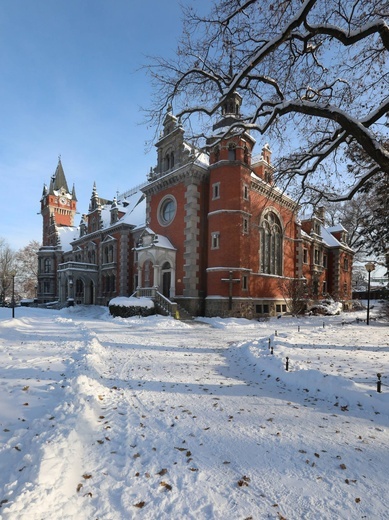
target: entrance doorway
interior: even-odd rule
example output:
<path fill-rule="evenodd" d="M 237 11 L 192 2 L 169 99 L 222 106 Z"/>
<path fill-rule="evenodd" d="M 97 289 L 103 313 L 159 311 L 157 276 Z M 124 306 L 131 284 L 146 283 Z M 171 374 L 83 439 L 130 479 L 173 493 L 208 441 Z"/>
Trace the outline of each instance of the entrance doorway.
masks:
<path fill-rule="evenodd" d="M 162 293 L 166 298 L 170 298 L 171 276 L 171 267 L 169 262 L 165 262 L 162 267 Z"/>

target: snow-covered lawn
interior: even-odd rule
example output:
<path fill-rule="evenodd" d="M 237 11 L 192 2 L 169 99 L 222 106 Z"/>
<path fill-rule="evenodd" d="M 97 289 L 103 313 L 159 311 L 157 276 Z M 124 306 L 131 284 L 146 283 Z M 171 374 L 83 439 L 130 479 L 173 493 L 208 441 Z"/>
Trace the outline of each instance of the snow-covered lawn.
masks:
<path fill-rule="evenodd" d="M 14 320 L 9 309 L 0 309 L 0 518 L 6 520 L 116 520 L 139 519 L 159 520 L 366 519 L 388 519 L 389 415 L 389 327 L 384 322 L 356 323 L 355 317 L 366 317 L 364 312 L 333 317 L 285 318 L 262 322 L 233 319 L 204 319 L 189 323 L 162 317 L 113 319 L 103 307 L 75 307 L 59 311 L 17 307 Z M 382 393 L 377 393 L 377 373 L 382 373 Z"/>

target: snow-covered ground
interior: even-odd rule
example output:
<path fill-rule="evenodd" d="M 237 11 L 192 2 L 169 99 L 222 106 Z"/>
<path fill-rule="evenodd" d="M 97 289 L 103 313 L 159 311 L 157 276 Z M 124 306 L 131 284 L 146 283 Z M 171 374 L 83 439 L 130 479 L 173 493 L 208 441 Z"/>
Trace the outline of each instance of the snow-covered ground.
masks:
<path fill-rule="evenodd" d="M 10 309 L 0 309 L 0 519 L 5 520 L 116 520 L 139 519 L 159 520 L 366 519 L 388 519 L 389 503 L 387 478 L 389 463 L 389 329 L 384 322 L 356 323 L 355 318 L 367 316 L 365 312 L 332 317 L 286 318 L 262 322 L 233 319 L 210 319 L 187 323 L 161 317 L 112 319 L 103 307 L 75 307 L 60 311 L 17 308 L 13 320 Z M 377 372 L 382 374 L 382 393 L 377 393 Z"/>

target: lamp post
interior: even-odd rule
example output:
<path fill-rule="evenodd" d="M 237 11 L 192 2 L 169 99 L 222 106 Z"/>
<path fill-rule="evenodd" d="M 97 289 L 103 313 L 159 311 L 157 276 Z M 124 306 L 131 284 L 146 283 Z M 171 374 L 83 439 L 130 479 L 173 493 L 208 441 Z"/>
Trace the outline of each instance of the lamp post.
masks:
<path fill-rule="evenodd" d="M 15 281 L 16 271 L 13 269 L 10 273 L 10 274 L 12 277 L 12 299 L 11 303 L 12 309 L 12 318 L 16 317 L 15 316 Z"/>
<path fill-rule="evenodd" d="M 69 293 L 68 302 L 68 306 L 72 306 L 74 305 L 74 301 L 73 282 L 73 278 L 71 277 L 69 277 Z"/>
<path fill-rule="evenodd" d="M 368 274 L 368 293 L 367 312 L 367 325 L 369 325 L 370 311 L 370 286 L 371 276 L 371 272 L 375 270 L 375 264 L 372 262 L 370 262 L 365 265 L 365 269 L 367 270 Z"/>

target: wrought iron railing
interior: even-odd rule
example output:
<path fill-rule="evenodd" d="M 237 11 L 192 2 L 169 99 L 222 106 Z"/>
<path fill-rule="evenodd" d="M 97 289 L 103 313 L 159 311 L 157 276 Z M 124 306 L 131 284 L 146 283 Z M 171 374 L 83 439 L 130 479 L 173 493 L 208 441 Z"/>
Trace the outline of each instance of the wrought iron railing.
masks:
<path fill-rule="evenodd" d="M 150 287 L 148 288 L 137 288 L 136 293 L 133 294 L 139 297 L 146 297 L 152 299 L 156 304 L 159 307 L 169 315 L 175 317 L 176 317 L 177 313 L 177 303 L 173 302 L 162 294 L 154 287 Z"/>

